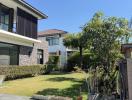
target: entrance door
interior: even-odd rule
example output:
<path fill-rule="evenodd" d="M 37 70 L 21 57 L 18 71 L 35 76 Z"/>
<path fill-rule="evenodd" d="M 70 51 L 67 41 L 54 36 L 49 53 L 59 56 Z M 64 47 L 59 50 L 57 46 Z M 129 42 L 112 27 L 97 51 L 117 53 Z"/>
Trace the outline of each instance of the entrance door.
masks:
<path fill-rule="evenodd" d="M 43 50 L 38 49 L 37 54 L 37 63 L 39 64 L 43 64 Z"/>

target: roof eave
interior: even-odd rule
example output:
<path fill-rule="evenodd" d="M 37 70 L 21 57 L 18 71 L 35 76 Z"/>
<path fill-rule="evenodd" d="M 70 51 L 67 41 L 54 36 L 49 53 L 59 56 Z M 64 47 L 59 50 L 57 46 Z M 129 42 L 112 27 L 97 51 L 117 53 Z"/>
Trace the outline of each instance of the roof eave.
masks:
<path fill-rule="evenodd" d="M 37 14 L 40 18 L 38 19 L 47 19 L 48 17 L 48 16 L 35 8 L 23 0 L 13 0 L 16 2 L 20 4 L 20 5 L 24 5 L 26 8 L 32 11 Z"/>
<path fill-rule="evenodd" d="M 52 34 L 46 34 L 38 35 L 38 37 L 50 36 L 63 34 L 68 34 L 66 33 L 56 33 Z"/>

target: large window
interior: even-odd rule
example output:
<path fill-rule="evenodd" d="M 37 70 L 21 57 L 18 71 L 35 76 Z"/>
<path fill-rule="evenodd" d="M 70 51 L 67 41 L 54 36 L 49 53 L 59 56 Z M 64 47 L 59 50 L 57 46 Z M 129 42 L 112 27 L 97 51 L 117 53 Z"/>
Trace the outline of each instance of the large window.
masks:
<path fill-rule="evenodd" d="M 55 45 L 59 45 L 59 37 L 47 37 L 46 40 L 48 41 L 49 45 L 50 46 Z"/>
<path fill-rule="evenodd" d="M 0 44 L 0 65 L 18 65 L 18 59 L 19 61 L 18 55 L 19 51 L 18 53 L 18 46 L 9 44 L 1 43 Z"/>

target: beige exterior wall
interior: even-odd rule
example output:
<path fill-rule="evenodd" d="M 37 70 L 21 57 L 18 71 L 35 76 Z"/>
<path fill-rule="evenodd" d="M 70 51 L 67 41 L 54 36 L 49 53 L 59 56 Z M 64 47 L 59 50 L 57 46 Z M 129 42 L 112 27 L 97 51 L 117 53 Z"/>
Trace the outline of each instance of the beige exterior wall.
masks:
<path fill-rule="evenodd" d="M 127 49 L 125 53 L 125 58 L 132 58 L 132 49 Z"/>
<path fill-rule="evenodd" d="M 128 79 L 128 86 L 129 96 L 129 100 L 132 100 L 132 59 L 127 59 L 127 67 Z"/>

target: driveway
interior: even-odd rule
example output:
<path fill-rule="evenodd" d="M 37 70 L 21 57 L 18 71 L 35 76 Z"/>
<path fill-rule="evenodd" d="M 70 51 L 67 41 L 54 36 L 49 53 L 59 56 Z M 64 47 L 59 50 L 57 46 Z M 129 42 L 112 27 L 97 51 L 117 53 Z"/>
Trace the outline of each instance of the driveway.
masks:
<path fill-rule="evenodd" d="M 20 96 L 13 95 L 7 94 L 0 94 L 0 100 L 31 100 L 30 97 Z"/>

